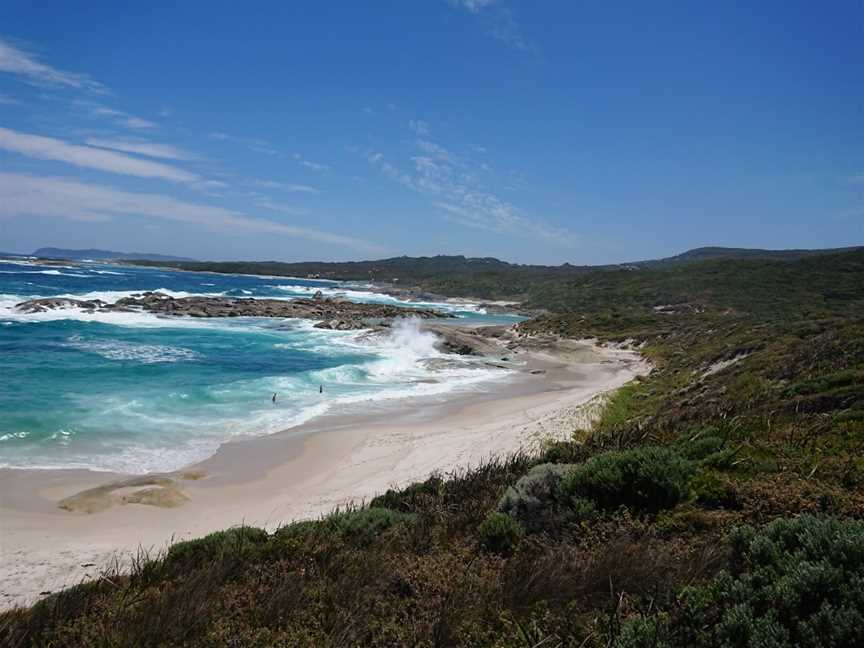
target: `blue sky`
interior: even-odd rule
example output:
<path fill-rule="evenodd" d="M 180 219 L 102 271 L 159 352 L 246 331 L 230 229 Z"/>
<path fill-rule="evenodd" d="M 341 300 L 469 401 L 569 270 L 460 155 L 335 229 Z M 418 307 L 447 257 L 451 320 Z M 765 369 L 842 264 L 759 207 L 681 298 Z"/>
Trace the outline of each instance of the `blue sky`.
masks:
<path fill-rule="evenodd" d="M 0 250 L 28 252 L 43 245 L 159 252 L 212 259 L 336 260 L 447 253 L 544 263 L 601 263 L 660 257 L 703 245 L 785 248 L 864 244 L 864 5 L 859 2 L 637 2 L 490 0 L 413 0 L 322 2 L 47 3 L 7 0 L 0 5 Z"/>

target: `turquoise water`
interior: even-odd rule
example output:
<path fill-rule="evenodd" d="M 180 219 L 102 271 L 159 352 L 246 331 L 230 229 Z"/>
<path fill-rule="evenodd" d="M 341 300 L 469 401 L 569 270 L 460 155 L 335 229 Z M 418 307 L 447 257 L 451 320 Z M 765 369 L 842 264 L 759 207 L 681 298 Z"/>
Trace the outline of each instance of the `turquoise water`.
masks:
<path fill-rule="evenodd" d="M 16 312 L 13 306 L 24 299 L 62 295 L 113 300 L 143 290 L 160 290 L 179 296 L 190 294 L 220 294 L 293 298 L 321 291 L 355 300 L 405 304 L 394 298 L 331 282 L 269 277 L 230 276 L 91 264 L 49 267 L 24 262 L 0 264 L 0 466 L 39 468 L 75 467 L 136 473 L 175 469 L 208 456 L 229 438 L 277 432 L 327 413 L 386 407 L 405 398 L 435 399 L 453 391 L 486 389 L 506 373 L 472 361 L 442 354 L 434 348 L 434 337 L 409 321 L 384 336 L 315 329 L 309 321 L 265 318 L 196 319 L 159 317 L 148 313 L 85 313 L 74 309 L 27 315 Z M 509 322 L 517 317 L 490 317 L 473 307 L 426 304 L 452 310 L 463 323 Z"/>

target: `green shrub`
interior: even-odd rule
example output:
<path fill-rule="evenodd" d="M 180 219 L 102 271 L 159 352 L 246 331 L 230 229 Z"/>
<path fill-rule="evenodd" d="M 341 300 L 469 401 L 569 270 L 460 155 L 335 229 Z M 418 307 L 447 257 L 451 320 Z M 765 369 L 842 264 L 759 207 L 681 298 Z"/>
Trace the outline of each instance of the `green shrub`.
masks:
<path fill-rule="evenodd" d="M 512 486 L 508 488 L 500 500 L 497 508 L 499 512 L 505 513 L 518 520 L 527 532 L 537 532 L 565 522 L 564 517 L 570 518 L 571 509 L 562 499 L 559 487 L 563 477 L 573 469 L 574 465 L 546 463 L 534 466 Z"/>
<path fill-rule="evenodd" d="M 197 567 L 206 563 L 220 561 L 226 558 L 245 558 L 269 540 L 269 535 L 263 529 L 243 526 L 215 532 L 201 538 L 177 543 L 170 547 L 165 558 L 165 565 L 189 567 Z"/>
<path fill-rule="evenodd" d="M 488 551 L 504 555 L 511 554 L 523 536 L 523 529 L 517 521 L 508 515 L 498 512 L 492 512 L 487 517 L 478 529 L 481 546 Z"/>
<path fill-rule="evenodd" d="M 666 633 L 665 628 L 658 617 L 638 617 L 623 624 L 618 636 L 613 644 L 613 648 L 672 648 L 670 644 L 662 638 Z"/>
<path fill-rule="evenodd" d="M 623 451 L 609 452 L 595 456 L 572 470 L 562 479 L 560 490 L 566 496 L 584 498 L 593 501 L 599 508 L 612 509 L 622 506 L 648 512 L 653 512 L 672 507 L 687 497 L 689 480 L 693 472 L 693 464 L 670 449 L 659 447 L 644 447 Z"/>
<path fill-rule="evenodd" d="M 325 521 L 325 526 L 332 532 L 336 533 L 349 543 L 359 545 L 368 545 L 383 532 L 400 523 L 406 522 L 414 519 L 414 515 L 402 513 L 381 507 L 371 507 L 369 508 L 332 514 Z"/>
<path fill-rule="evenodd" d="M 685 443 L 682 449 L 682 454 L 687 458 L 696 461 L 702 460 L 708 456 L 720 451 L 725 447 L 726 443 L 724 439 L 714 436 L 705 436 Z"/>
<path fill-rule="evenodd" d="M 713 434 L 709 434 L 692 440 L 685 440 L 679 444 L 681 455 L 690 460 L 699 463 L 703 466 L 721 470 L 729 469 L 735 456 L 735 451 L 729 448 L 726 440 Z"/>
<path fill-rule="evenodd" d="M 690 485 L 692 495 L 696 501 L 708 507 L 721 508 L 736 508 L 738 504 L 738 497 L 734 487 L 717 472 L 711 469 L 701 471 L 692 478 Z"/>
<path fill-rule="evenodd" d="M 837 423 L 857 422 L 864 421 L 864 408 L 860 409 L 853 409 L 840 412 L 834 415 L 833 420 Z"/>
<path fill-rule="evenodd" d="M 412 521 L 416 515 L 402 513 L 381 507 L 371 507 L 355 510 L 337 511 L 322 519 L 296 522 L 281 528 L 273 535 L 279 546 L 274 551 L 282 551 L 298 549 L 305 543 L 316 538 L 325 541 L 336 539 L 355 546 L 367 546 L 385 531 L 400 523 Z"/>
<path fill-rule="evenodd" d="M 671 646 L 702 648 L 721 646 L 725 648 L 794 647 L 822 648 L 864 645 L 864 521 L 807 515 L 792 519 L 778 519 L 761 529 L 747 526 L 735 529 L 730 535 L 731 545 L 730 567 L 704 586 L 687 588 L 681 593 L 679 614 L 660 638 Z M 635 646 L 651 644 L 622 643 Z M 628 629 L 629 637 L 637 629 Z"/>
<path fill-rule="evenodd" d="M 415 512 L 420 503 L 439 497 L 443 489 L 444 481 L 439 475 L 432 475 L 423 482 L 413 483 L 400 490 L 389 489 L 382 495 L 375 497 L 370 503 L 370 508 L 386 508 L 401 512 Z"/>
<path fill-rule="evenodd" d="M 694 506 L 683 505 L 673 510 L 664 511 L 659 513 L 656 520 L 656 528 L 661 535 L 670 536 L 683 533 L 702 532 L 715 527 L 716 523 L 709 513 L 704 510 Z"/>

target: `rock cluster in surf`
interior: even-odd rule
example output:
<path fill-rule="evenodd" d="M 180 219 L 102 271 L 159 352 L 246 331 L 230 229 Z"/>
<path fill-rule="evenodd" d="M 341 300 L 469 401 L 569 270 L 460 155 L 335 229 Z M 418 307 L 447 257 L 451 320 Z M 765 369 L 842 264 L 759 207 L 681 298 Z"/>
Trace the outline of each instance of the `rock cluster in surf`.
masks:
<path fill-rule="evenodd" d="M 402 317 L 418 317 L 422 319 L 437 319 L 454 317 L 448 313 L 426 308 L 412 308 L 381 304 L 359 303 L 341 299 L 328 298 L 318 293 L 311 299 L 303 298 L 292 300 L 206 296 L 175 297 L 159 292 L 145 292 L 120 299 L 112 304 L 99 299 L 85 300 L 66 298 L 49 298 L 29 300 L 16 305 L 16 309 L 24 313 L 37 313 L 60 309 L 78 308 L 85 312 L 131 312 L 142 311 L 165 315 L 203 318 L 226 317 L 271 317 L 319 320 L 315 327 L 337 330 L 361 329 Z"/>

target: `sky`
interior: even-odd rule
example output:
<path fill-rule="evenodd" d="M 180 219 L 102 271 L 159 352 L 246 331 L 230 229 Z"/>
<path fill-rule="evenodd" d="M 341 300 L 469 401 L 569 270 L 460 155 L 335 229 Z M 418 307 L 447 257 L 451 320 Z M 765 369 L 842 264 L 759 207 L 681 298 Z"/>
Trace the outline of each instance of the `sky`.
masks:
<path fill-rule="evenodd" d="M 601 0 L 429 0 L 138 3 L 5 0 L 0 5 L 0 251 L 26 253 L 43 246 L 153 252 L 205 259 L 345 260 L 440 254 L 494 257 L 521 263 L 600 264 L 664 257 L 704 245 L 776 248 L 864 245 L 864 2 L 850 1 L 609 2 Z"/>

